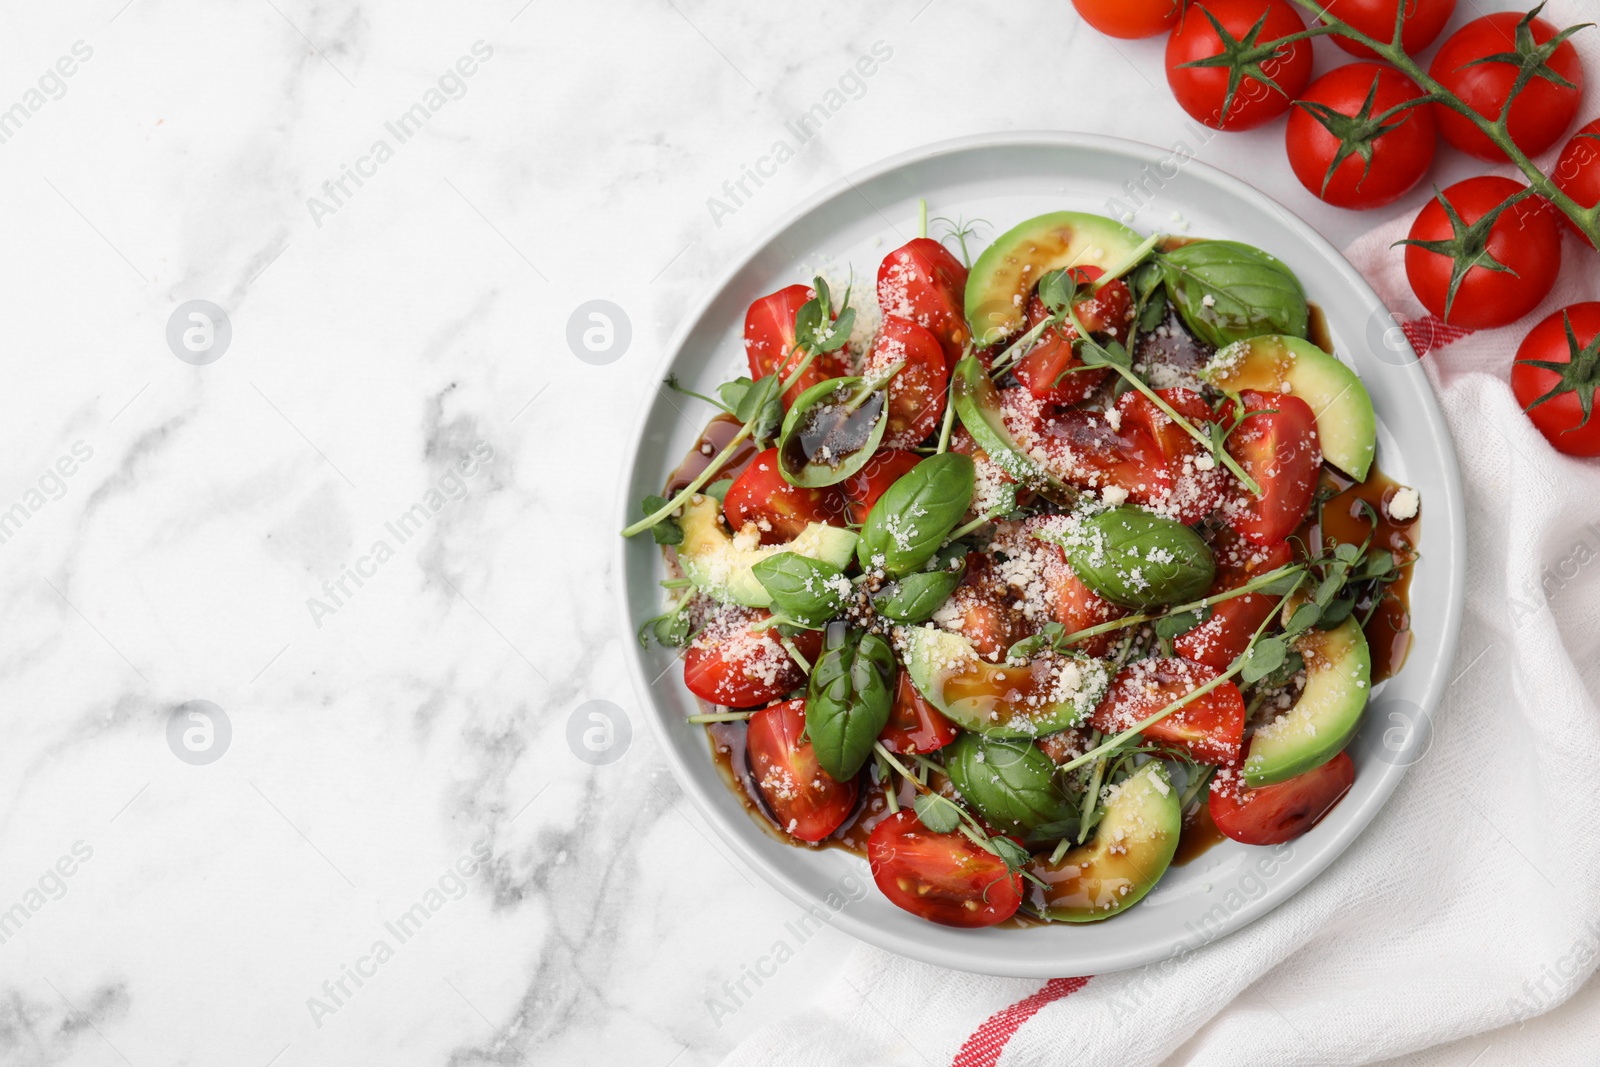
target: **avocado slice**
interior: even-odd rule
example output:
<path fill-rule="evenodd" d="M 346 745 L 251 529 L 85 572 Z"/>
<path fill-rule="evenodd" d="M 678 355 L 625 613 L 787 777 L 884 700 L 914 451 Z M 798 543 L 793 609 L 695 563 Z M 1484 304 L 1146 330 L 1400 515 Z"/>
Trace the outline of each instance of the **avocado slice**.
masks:
<path fill-rule="evenodd" d="M 748 544 L 731 536 L 720 523 L 721 506 L 713 496 L 697 495 L 684 505 L 680 522 L 685 537 L 677 547 L 677 559 L 686 577 L 699 589 L 720 602 L 759 608 L 770 607 L 771 596 L 750 571 L 755 563 L 782 552 L 790 552 L 845 568 L 853 558 L 857 535 L 848 529 L 811 522 L 796 538 L 785 544 L 761 546 L 753 537 Z"/>
<path fill-rule="evenodd" d="M 1371 689 L 1371 661 L 1367 641 L 1357 620 L 1352 616 L 1331 630 L 1312 629 L 1296 640 L 1294 647 L 1306 660 L 1307 683 L 1297 702 L 1284 714 L 1255 732 L 1243 770 L 1245 784 L 1252 788 L 1286 780 L 1325 763 L 1342 751 L 1357 729 Z"/>
<path fill-rule="evenodd" d="M 1139 233 L 1110 219 L 1092 214 L 1064 211 L 1038 216 L 1023 222 L 995 239 L 970 269 L 965 297 L 965 313 L 976 343 L 980 347 L 993 344 L 1022 329 L 1028 296 L 1044 274 L 1065 267 L 1097 266 L 1108 274 L 1122 270 L 1140 249 L 1144 239 Z"/>
<path fill-rule="evenodd" d="M 1375 452 L 1375 414 L 1369 393 L 1353 370 L 1309 341 L 1287 335 L 1266 335 L 1234 343 L 1218 351 L 1199 375 L 1210 384 L 1228 391 L 1254 390 L 1269 393 L 1291 393 L 1310 405 L 1316 416 L 1319 442 L 1324 459 L 1358 481 L 1365 480 Z"/>
<path fill-rule="evenodd" d="M 1109 918 L 1139 901 L 1151 890 L 1169 866 L 1178 846 L 1182 822 L 1179 796 L 1161 762 L 1152 759 L 1115 787 L 1091 841 L 1068 852 L 1058 863 L 1034 861 L 1027 871 L 1050 887 L 1046 890 L 1030 880 L 1025 883 L 1030 906 L 1051 921 L 1091 922 Z"/>
<path fill-rule="evenodd" d="M 1069 728 L 1081 722 L 1094 710 L 1110 683 L 1109 672 L 1101 661 L 1080 654 L 1036 656 L 1027 666 L 1001 666 L 982 661 L 966 636 L 931 627 L 907 628 L 903 658 L 913 685 L 928 702 L 961 727 L 994 738 L 1034 738 Z"/>
<path fill-rule="evenodd" d="M 1075 492 L 1027 455 L 1007 430 L 1002 417 L 1000 395 L 983 364 L 974 357 L 969 356 L 962 359 L 955 368 L 953 394 L 956 413 L 976 444 L 1007 474 L 1029 488 L 1039 491 L 1053 499 L 1073 500 Z"/>

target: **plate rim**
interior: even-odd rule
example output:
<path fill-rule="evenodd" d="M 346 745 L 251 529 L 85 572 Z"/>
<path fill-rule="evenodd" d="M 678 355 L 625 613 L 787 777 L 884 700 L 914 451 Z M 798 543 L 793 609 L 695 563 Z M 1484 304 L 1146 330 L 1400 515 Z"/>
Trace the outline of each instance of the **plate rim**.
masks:
<path fill-rule="evenodd" d="M 1390 763 L 1371 793 L 1319 846 L 1315 854 L 1274 882 L 1274 888 L 1231 914 L 1228 930 L 1192 948 L 1179 943 L 1153 951 L 1142 946 L 1100 953 L 1087 971 L 1079 963 L 997 955 L 993 948 L 1006 942 L 968 930 L 967 951 L 910 940 L 841 909 L 830 924 L 863 942 L 907 958 L 965 972 L 1006 977 L 1043 978 L 1063 976 L 1063 965 L 1082 975 L 1114 972 L 1170 959 L 1234 935 L 1298 895 L 1351 847 L 1386 805 L 1412 764 Z M 1173 151 L 1127 138 L 1069 131 L 1019 130 L 971 134 L 921 145 L 882 158 L 831 182 L 762 229 L 702 291 L 653 364 L 651 381 L 658 380 L 676 361 L 694 330 L 718 298 L 779 235 L 834 198 L 901 168 L 976 149 L 1078 148 L 1121 154 L 1136 162 L 1158 164 Z M 617 598 L 630 682 L 635 695 L 648 710 L 651 731 L 679 785 L 731 855 L 800 908 L 809 908 L 819 901 L 726 829 L 716 798 L 727 792 L 721 780 L 689 766 L 678 752 L 645 676 L 629 599 L 628 540 L 612 533 Z M 1449 536 L 1451 556 L 1439 654 L 1424 687 L 1419 711 L 1430 724 L 1446 689 L 1448 673 L 1457 655 L 1465 592 L 1464 494 L 1453 439 L 1430 380 L 1413 350 L 1413 360 L 1395 368 L 1422 382 L 1423 413 L 1430 435 L 1439 442 L 1445 500 L 1429 505 L 1430 516 L 1441 515 Z M 1183 164 L 1211 182 L 1276 213 L 1288 232 L 1325 258 L 1357 295 L 1379 309 L 1388 309 L 1382 298 L 1335 246 L 1290 209 L 1246 181 L 1191 156 Z M 619 529 L 631 522 L 633 486 L 644 455 L 644 428 L 659 391 L 649 389 L 637 404 L 629 430 L 631 440 L 614 507 Z"/>

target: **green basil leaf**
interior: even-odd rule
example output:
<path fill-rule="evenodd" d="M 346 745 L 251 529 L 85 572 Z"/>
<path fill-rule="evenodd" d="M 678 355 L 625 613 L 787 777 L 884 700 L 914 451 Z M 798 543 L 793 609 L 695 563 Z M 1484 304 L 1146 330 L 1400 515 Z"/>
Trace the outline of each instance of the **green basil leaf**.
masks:
<path fill-rule="evenodd" d="M 1280 638 L 1261 638 L 1247 651 L 1240 675 L 1245 683 L 1253 683 L 1260 680 L 1284 664 L 1288 651 L 1286 643 Z"/>
<path fill-rule="evenodd" d="M 874 597 L 874 608 L 879 614 L 897 622 L 906 624 L 922 622 L 932 616 L 945 602 L 961 581 L 962 574 L 945 570 L 915 572 L 898 581 L 887 586 Z"/>
<path fill-rule="evenodd" d="M 840 568 L 829 563 L 788 552 L 780 552 L 761 560 L 752 566 L 751 573 L 771 595 L 774 612 L 808 628 L 819 629 L 841 612 L 853 591 L 853 587 Z"/>
<path fill-rule="evenodd" d="M 828 626 L 824 641 L 824 649 L 811 674 L 806 701 L 806 731 L 820 766 L 829 776 L 842 783 L 853 777 L 872 754 L 872 747 L 887 722 L 891 710 L 895 676 L 895 662 L 892 648 L 882 636 L 850 630 L 843 622 L 836 622 Z"/>
<path fill-rule="evenodd" d="M 1252 246 L 1232 241 L 1209 240 L 1192 243 L 1158 257 L 1169 296 L 1187 327 L 1204 342 L 1218 348 L 1233 342 L 1266 334 L 1284 334 L 1305 338 L 1309 321 L 1309 309 L 1302 286 L 1293 273 L 1276 258 Z"/>
<path fill-rule="evenodd" d="M 857 376 L 826 380 L 806 390 L 795 401 L 784 418 L 778 442 L 779 466 L 784 479 L 795 486 L 818 488 L 833 485 L 854 474 L 867 464 L 881 441 L 888 422 L 887 391 L 878 389 L 852 408 L 851 402 L 863 380 Z"/>
<path fill-rule="evenodd" d="M 1172 640 L 1188 632 L 1206 621 L 1211 615 L 1213 609 L 1209 604 L 1199 609 L 1166 616 L 1156 620 L 1153 626 L 1156 636 L 1168 640 Z"/>
<path fill-rule="evenodd" d="M 948 833 L 954 831 L 961 824 L 961 818 L 958 810 L 953 802 L 946 798 L 937 794 L 918 794 L 913 801 L 913 808 L 917 817 L 926 829 L 934 833 Z"/>
<path fill-rule="evenodd" d="M 650 528 L 656 545 L 678 545 L 684 540 L 684 534 L 680 521 L 668 516 Z M 664 497 L 652 495 L 644 498 L 642 505 L 642 513 L 647 516 L 665 507 L 668 502 Z"/>
<path fill-rule="evenodd" d="M 1118 507 L 1040 535 L 1061 545 L 1079 579 L 1104 598 L 1125 607 L 1143 608 L 1188 602 L 1202 596 L 1216 574 L 1213 554 L 1202 538 L 1186 525 L 1134 507 Z"/>
<path fill-rule="evenodd" d="M 995 828 L 1005 834 L 1016 834 L 1028 841 L 1048 841 L 1075 834 L 1078 826 L 1077 809 L 1068 799 L 1060 783 L 1053 761 L 1031 741 L 1011 741 L 986 738 L 976 733 L 964 733 L 944 750 L 946 770 L 962 796 Z"/>
<path fill-rule="evenodd" d="M 857 557 L 864 571 L 880 569 L 890 578 L 898 578 L 921 569 L 940 549 L 945 539 L 961 520 L 970 505 L 975 484 L 975 468 L 969 456 L 948 451 L 925 459 L 889 487 L 874 505 L 862 529 L 857 544 Z"/>

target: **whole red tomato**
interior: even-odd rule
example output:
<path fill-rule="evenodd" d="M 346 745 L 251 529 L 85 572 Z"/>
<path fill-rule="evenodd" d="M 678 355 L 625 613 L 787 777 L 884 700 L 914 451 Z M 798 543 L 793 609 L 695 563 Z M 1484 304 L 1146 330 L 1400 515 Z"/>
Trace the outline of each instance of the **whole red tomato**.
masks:
<path fill-rule="evenodd" d="M 1402 45 L 1407 54 L 1416 55 L 1435 40 L 1453 13 L 1457 0 L 1327 0 L 1323 7 L 1326 12 L 1373 39 L 1383 42 L 1392 41 L 1397 12 L 1403 1 L 1405 8 Z M 1376 58 L 1376 52 L 1350 38 L 1334 34 L 1333 41 L 1347 52 L 1365 58 Z"/>
<path fill-rule="evenodd" d="M 1309 40 L 1300 40 L 1259 57 L 1228 100 L 1229 70 L 1227 66 L 1186 67 L 1182 64 L 1221 56 L 1228 50 L 1207 13 L 1237 42 L 1243 43 L 1260 24 L 1253 44 L 1261 48 L 1280 38 L 1303 31 L 1306 25 L 1286 0 L 1201 0 L 1190 5 L 1166 44 L 1165 63 L 1168 82 L 1180 106 L 1195 119 L 1216 129 L 1241 130 L 1259 126 L 1284 113 L 1307 86 L 1312 72 L 1312 48 Z M 1260 80 L 1258 73 L 1272 80 L 1278 90 Z"/>
<path fill-rule="evenodd" d="M 1475 19 L 1457 31 L 1439 48 L 1428 73 L 1481 116 L 1492 119 L 1502 112 L 1518 74 L 1518 65 L 1506 62 L 1479 62 L 1490 56 L 1516 53 L 1529 43 L 1518 28 L 1523 16 L 1515 12 L 1501 12 Z M 1573 121 L 1581 98 L 1584 79 L 1579 55 L 1569 41 L 1563 41 L 1546 61 L 1549 69 L 1572 84 L 1568 88 L 1536 74 L 1511 105 L 1507 127 L 1512 140 L 1526 154 L 1533 157 L 1553 145 Z M 1506 154 L 1464 116 L 1437 102 L 1433 107 L 1440 131 L 1447 142 L 1475 157 L 1496 163 L 1508 160 Z M 1528 24 L 1532 45 L 1542 45 L 1558 34 L 1553 25 L 1534 17 Z"/>
<path fill-rule="evenodd" d="M 1555 449 L 1574 456 L 1600 456 L 1600 419 L 1591 417 L 1596 389 L 1600 382 L 1600 302 L 1585 302 L 1570 306 L 1547 317 L 1532 329 L 1519 348 L 1511 372 L 1512 391 L 1535 425 Z"/>
<path fill-rule="evenodd" d="M 1073 0 L 1074 6 L 1085 22 L 1103 34 L 1122 39 L 1133 39 L 1149 37 L 1166 31 L 1176 22 L 1182 11 L 1184 0 Z"/>
<path fill-rule="evenodd" d="M 1600 119 L 1596 119 L 1579 129 L 1563 149 L 1551 174 L 1552 179 L 1558 188 L 1582 207 L 1592 207 L 1600 202 Z M 1570 228 L 1577 230 L 1563 212 L 1560 219 Z"/>
<path fill-rule="evenodd" d="M 1500 327 L 1515 321 L 1536 307 L 1549 292 L 1559 271 L 1561 254 L 1560 233 L 1554 208 L 1541 197 L 1529 196 L 1501 213 L 1488 231 L 1483 251 L 1508 270 L 1495 271 L 1478 265 L 1468 268 L 1451 299 L 1452 259 L 1444 252 L 1411 242 L 1406 246 L 1405 263 L 1409 283 L 1421 303 L 1433 314 L 1451 324 L 1474 329 Z M 1526 187 L 1518 181 L 1497 176 L 1479 176 L 1448 187 L 1442 193 L 1467 228 Z M 1455 229 L 1438 196 L 1424 207 L 1412 224 L 1408 240 L 1412 242 L 1452 241 Z"/>
<path fill-rule="evenodd" d="M 1326 202 L 1345 208 L 1371 208 L 1392 202 L 1413 187 L 1429 169 L 1435 152 L 1436 125 L 1429 107 L 1406 108 L 1380 126 L 1372 120 L 1399 105 L 1422 96 L 1421 88 L 1399 71 L 1378 63 L 1354 63 L 1336 69 L 1315 80 L 1291 113 L 1285 134 L 1290 165 L 1303 185 Z M 1360 151 L 1342 150 L 1344 137 L 1353 145 L 1370 145 L 1371 159 L 1364 159 Z"/>

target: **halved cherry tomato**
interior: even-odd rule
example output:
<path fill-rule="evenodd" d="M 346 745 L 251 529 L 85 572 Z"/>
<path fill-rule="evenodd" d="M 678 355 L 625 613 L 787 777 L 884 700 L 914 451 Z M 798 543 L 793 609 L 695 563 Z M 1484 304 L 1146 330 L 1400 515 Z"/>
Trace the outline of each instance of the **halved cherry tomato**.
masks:
<path fill-rule="evenodd" d="M 1134 503 L 1148 504 L 1165 498 L 1172 490 L 1172 476 L 1156 443 L 1141 427 L 1121 425 L 1119 418 L 1108 419 L 1104 413 L 1042 404 L 1018 385 L 1001 390 L 1001 415 L 1011 433 L 1025 442 L 1030 455 L 1063 481 L 1080 488 L 1120 487 Z"/>
<path fill-rule="evenodd" d="M 937 750 L 952 742 L 958 735 L 959 731 L 955 724 L 925 700 L 912 683 L 909 672 L 902 670 L 899 674 L 890 717 L 879 738 L 886 749 L 894 753 L 925 753 Z"/>
<path fill-rule="evenodd" d="M 1043 572 L 1046 599 L 1050 606 L 1052 619 L 1064 627 L 1068 634 L 1123 617 L 1128 611 L 1102 598 L 1079 579 L 1066 557 L 1064 550 L 1058 545 L 1034 541 L 1033 552 L 1046 554 L 1049 558 Z M 1077 642 L 1076 646 L 1092 656 L 1104 656 L 1119 638 L 1119 634 L 1113 631 Z"/>
<path fill-rule="evenodd" d="M 1139 661 L 1121 670 L 1089 720 L 1103 733 L 1112 734 L 1127 730 L 1159 710 L 1218 677 L 1222 671 L 1181 658 L 1158 658 Z M 1225 682 L 1144 730 L 1144 738 L 1183 748 L 1197 761 L 1222 765 L 1237 762 L 1242 746 L 1246 712 L 1242 696 L 1233 682 Z"/>
<path fill-rule="evenodd" d="M 1415 56 L 1433 42 L 1449 20 L 1456 7 L 1456 0 L 1326 0 L 1322 9 L 1357 30 L 1380 42 L 1392 41 L 1398 8 L 1404 6 L 1402 46 L 1408 54 Z M 1351 54 L 1365 58 L 1375 58 L 1377 54 L 1368 47 L 1344 36 L 1334 35 L 1333 42 Z"/>
<path fill-rule="evenodd" d="M 781 830 L 802 841 L 819 842 L 837 829 L 854 810 L 859 790 L 856 778 L 840 783 L 822 771 L 809 740 L 801 741 L 805 724 L 805 700 L 797 699 L 767 707 L 750 718 L 746 742 L 751 777 Z"/>
<path fill-rule="evenodd" d="M 1263 46 L 1306 29 L 1296 9 L 1284 0 L 1199 0 L 1189 4 L 1183 17 L 1168 40 L 1164 57 L 1168 82 L 1180 106 L 1197 120 L 1216 129 L 1242 130 L 1258 126 L 1284 113 L 1307 86 L 1312 72 L 1313 53 L 1310 40 L 1299 40 L 1284 46 L 1260 62 L 1260 69 L 1277 85 L 1276 89 L 1249 75 L 1239 83 L 1224 116 L 1223 109 L 1231 76 L 1228 67 L 1184 67 L 1185 63 L 1219 56 L 1225 50 L 1208 13 L 1236 40 L 1243 40 L 1260 21 L 1263 25 L 1256 43 Z"/>
<path fill-rule="evenodd" d="M 992 663 L 1003 659 L 1010 646 L 1027 635 L 1027 629 L 1018 613 L 1012 608 L 1004 591 L 1004 584 L 998 580 L 990 556 L 972 551 L 966 558 L 967 568 L 962 580 L 941 612 L 941 619 L 948 613 L 953 618 L 959 613 L 959 621 L 952 629 L 968 638 L 979 655 Z"/>
<path fill-rule="evenodd" d="M 848 500 L 847 514 L 850 522 L 857 524 L 864 523 L 872 508 L 882 494 L 896 481 L 919 463 L 923 457 L 913 452 L 894 449 L 879 449 L 860 471 L 841 482 L 838 487 Z"/>
<path fill-rule="evenodd" d="M 868 839 L 867 852 L 872 874 L 881 891 L 897 906 L 920 917 L 942 925 L 967 928 L 989 926 L 1013 916 L 1022 900 L 1022 873 L 1009 871 L 1005 862 L 959 833 L 934 833 L 926 829 L 912 812 L 902 810 L 879 823 Z"/>
<path fill-rule="evenodd" d="M 921 444 L 940 424 L 946 404 L 948 378 L 944 353 L 937 338 L 928 330 L 906 319 L 887 317 L 862 368 L 862 377 L 869 377 L 899 362 L 905 363 L 888 384 L 888 418 L 881 445 L 891 448 L 910 448 Z"/>
<path fill-rule="evenodd" d="M 1228 668 L 1245 649 L 1256 630 L 1277 608 L 1282 597 L 1253 591 L 1214 604 L 1207 620 L 1174 640 L 1173 648 L 1181 657 L 1222 670 Z M 1232 553 L 1214 546 L 1218 566 L 1215 579 L 1207 595 L 1211 596 L 1239 588 L 1254 578 L 1291 563 L 1294 551 L 1287 541 L 1279 541 L 1247 554 L 1238 550 L 1248 543 L 1237 541 Z"/>
<path fill-rule="evenodd" d="M 724 498 L 724 514 L 731 530 L 738 532 L 746 522 L 754 522 L 761 534 L 761 544 L 774 544 L 786 542 L 797 536 L 812 522 L 842 526 L 846 507 L 845 497 L 833 487 L 807 488 L 794 486 L 783 478 L 779 465 L 778 450 L 772 447 L 757 455 L 729 488 Z"/>
<path fill-rule="evenodd" d="M 1184 524 L 1192 524 L 1204 518 L 1221 503 L 1226 483 L 1225 471 L 1217 466 L 1207 450 L 1192 436 L 1141 392 L 1131 390 L 1118 399 L 1116 406 L 1122 429 L 1141 428 L 1155 444 L 1170 475 L 1170 489 L 1166 495 L 1152 502 Z M 1207 424 L 1216 421 L 1216 416 L 1198 392 L 1181 387 L 1154 390 L 1158 396 L 1197 429 L 1205 430 Z"/>
<path fill-rule="evenodd" d="M 877 281 L 878 300 L 884 316 L 906 319 L 930 331 L 939 340 L 949 369 L 961 358 L 971 334 L 965 319 L 964 301 L 968 272 L 966 267 L 939 242 L 928 238 L 916 238 L 888 254 L 880 265 Z"/>
<path fill-rule="evenodd" d="M 1581 127 L 1563 148 L 1550 176 L 1558 188 L 1582 207 L 1591 207 L 1600 202 L 1600 118 Z M 1576 233 L 1578 229 L 1565 214 L 1558 212 L 1560 221 Z"/>
<path fill-rule="evenodd" d="M 685 683 L 692 692 L 711 703 L 729 707 L 753 707 L 781 697 L 805 683 L 805 673 L 780 643 L 777 629 L 752 630 L 749 624 L 771 617 L 768 611 L 724 606 L 703 627 L 685 650 Z M 809 661 L 820 655 L 820 633 L 808 630 L 792 639 Z"/>
<path fill-rule="evenodd" d="M 795 349 L 795 317 L 800 308 L 814 297 L 814 292 L 806 285 L 794 284 L 757 300 L 748 309 L 745 322 L 744 341 L 751 379 L 759 380 L 781 368 L 786 377 L 803 360 L 804 354 Z M 782 396 L 786 407 L 809 387 L 846 372 L 837 352 L 818 355 L 796 382 Z"/>
<path fill-rule="evenodd" d="M 1146 38 L 1165 32 L 1175 23 L 1182 12 L 1183 0 L 1073 0 L 1074 6 L 1085 21 L 1098 31 L 1108 36 L 1124 39 Z"/>
<path fill-rule="evenodd" d="M 1306 402 L 1291 394 L 1271 394 L 1248 390 L 1240 393 L 1245 412 L 1261 412 L 1250 416 L 1228 436 L 1227 451 L 1262 488 L 1262 495 L 1256 496 L 1234 480 L 1234 495 L 1222 505 L 1223 515 L 1231 528 L 1245 539 L 1262 545 L 1284 540 L 1300 525 L 1312 503 L 1322 460 L 1314 412 Z M 1234 416 L 1231 399 L 1222 408 L 1223 417 L 1231 422 Z"/>
<path fill-rule="evenodd" d="M 1438 50 L 1430 66 L 1429 75 L 1484 118 L 1494 119 L 1502 112 L 1519 77 L 1519 64 L 1485 58 L 1516 54 L 1516 27 L 1524 15 L 1520 12 L 1497 12 L 1472 20 L 1453 33 Z M 1571 41 L 1562 42 L 1547 61 L 1549 68 L 1571 84 L 1566 88 L 1538 75 L 1530 79 L 1511 104 L 1507 130 L 1513 142 L 1527 155 L 1536 156 L 1557 142 L 1575 117 L 1585 83 L 1581 61 Z M 1440 132 L 1446 141 L 1470 155 L 1491 162 L 1506 162 L 1508 156 L 1466 117 L 1440 103 L 1432 104 Z M 1529 27 L 1535 44 L 1543 45 L 1557 34 L 1557 29 L 1542 19 L 1533 18 Z"/>
<path fill-rule="evenodd" d="M 967 515 L 968 520 L 986 512 L 1010 486 L 1018 481 L 1005 471 L 982 449 L 978 446 L 966 428 L 958 425 L 953 431 L 950 441 L 950 451 L 970 456 L 973 460 L 975 469 L 975 490 Z M 1032 493 L 1021 489 L 1016 496 L 1019 506 L 1025 506 L 1034 499 Z"/>
<path fill-rule="evenodd" d="M 1218 830 L 1228 837 L 1246 844 L 1274 845 L 1296 838 L 1316 825 L 1350 791 L 1355 775 L 1354 763 L 1346 752 L 1341 752 L 1330 761 L 1285 781 L 1253 789 L 1239 785 L 1236 774 L 1214 780 L 1210 789 L 1209 812 Z"/>
<path fill-rule="evenodd" d="M 1037 398 L 1054 404 L 1071 404 L 1087 399 L 1111 371 L 1103 368 L 1083 369 L 1084 365 L 1074 352 L 1072 342 L 1077 336 L 1076 328 L 1068 321 L 1046 330 L 1013 370 L 1017 378 Z M 1115 279 L 1097 293 L 1074 304 L 1074 312 L 1088 331 L 1125 337 L 1132 312 L 1131 294 L 1123 280 Z M 1027 327 L 1031 330 L 1051 316 L 1036 291 L 1030 298 L 1026 308 Z M 1104 273 L 1098 266 L 1073 268 L 1073 275 L 1078 282 L 1092 282 Z"/>

